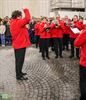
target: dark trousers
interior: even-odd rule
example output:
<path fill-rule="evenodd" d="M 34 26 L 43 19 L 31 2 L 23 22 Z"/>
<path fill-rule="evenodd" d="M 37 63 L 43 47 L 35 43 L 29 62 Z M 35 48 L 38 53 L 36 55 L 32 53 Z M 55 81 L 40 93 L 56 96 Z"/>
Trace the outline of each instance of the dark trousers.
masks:
<path fill-rule="evenodd" d="M 41 39 L 39 37 L 39 52 L 43 52 L 42 51 Z"/>
<path fill-rule="evenodd" d="M 44 56 L 49 57 L 49 50 L 48 52 L 49 47 L 49 43 L 50 39 L 41 39 L 41 45 L 42 57 L 44 58 L 46 57 Z"/>
<path fill-rule="evenodd" d="M 79 48 L 78 48 L 74 48 L 74 44 L 75 38 L 71 38 L 70 40 L 71 50 L 71 56 L 74 56 L 75 52 L 75 49 L 76 49 L 76 57 L 79 57 Z"/>
<path fill-rule="evenodd" d="M 15 63 L 16 75 L 17 78 L 20 78 L 22 73 L 22 69 L 24 61 L 25 56 L 26 48 L 23 48 L 19 49 L 14 49 L 15 55 Z"/>
<path fill-rule="evenodd" d="M 5 37 L 6 41 L 6 45 L 7 45 L 11 44 L 11 40 L 12 42 L 11 37 L 12 36 L 7 36 Z"/>
<path fill-rule="evenodd" d="M 63 51 L 65 48 L 65 46 L 67 51 L 69 48 L 69 34 L 64 34 L 63 37 Z"/>
<path fill-rule="evenodd" d="M 36 36 L 36 48 L 38 48 L 40 36 Z"/>
<path fill-rule="evenodd" d="M 82 66 L 81 64 L 80 66 L 80 89 L 81 95 L 80 100 L 86 100 L 86 67 Z"/>
<path fill-rule="evenodd" d="M 56 56 L 58 56 L 58 54 L 61 58 L 62 54 L 62 38 L 53 38 L 54 48 Z"/>
<path fill-rule="evenodd" d="M 52 51 L 54 51 L 54 45 L 53 38 L 51 38 L 50 41 L 50 46 Z"/>

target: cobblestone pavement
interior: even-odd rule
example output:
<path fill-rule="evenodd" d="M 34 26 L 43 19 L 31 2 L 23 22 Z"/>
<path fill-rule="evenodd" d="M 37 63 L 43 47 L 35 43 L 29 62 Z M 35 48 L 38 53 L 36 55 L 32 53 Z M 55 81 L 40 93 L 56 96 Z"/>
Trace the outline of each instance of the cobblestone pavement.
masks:
<path fill-rule="evenodd" d="M 79 100 L 80 93 L 79 92 L 79 69 L 78 65 L 79 61 L 76 59 L 70 59 L 68 58 L 69 54 L 69 52 L 64 52 L 64 58 L 60 58 L 56 59 L 53 57 L 55 56 L 53 52 L 50 51 L 50 60 L 45 60 L 47 61 L 42 60 L 41 55 L 37 49 L 33 47 L 31 47 L 27 49 L 25 62 L 23 67 L 23 71 L 28 73 L 27 77 L 28 75 L 29 80 L 25 81 L 17 81 L 15 77 L 15 62 L 13 49 L 8 47 L 4 49 L 0 49 L 0 94 L 3 93 L 7 94 L 10 96 L 8 100 Z M 1 99 L 0 97 L 0 100 L 4 100 L 5 99 Z"/>

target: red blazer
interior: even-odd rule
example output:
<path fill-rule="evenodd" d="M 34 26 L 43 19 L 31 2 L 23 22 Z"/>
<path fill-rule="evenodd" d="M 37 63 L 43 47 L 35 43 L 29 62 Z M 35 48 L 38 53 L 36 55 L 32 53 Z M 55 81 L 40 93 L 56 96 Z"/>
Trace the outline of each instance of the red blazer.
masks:
<path fill-rule="evenodd" d="M 45 23 L 43 21 L 40 25 L 40 38 L 44 39 L 51 38 L 51 33 L 49 28 L 49 31 L 45 31 L 47 30 L 44 28 Z M 47 26 L 51 26 L 47 23 L 46 22 Z"/>
<path fill-rule="evenodd" d="M 12 19 L 10 23 L 10 30 L 12 37 L 12 44 L 14 49 L 17 49 L 27 47 L 30 45 L 30 41 L 28 33 L 28 31 L 25 25 L 29 23 L 30 19 L 31 19 L 30 14 L 28 10 L 29 9 L 24 9 L 25 17 L 26 18 L 21 19 L 19 19 L 15 18 L 17 19 Z"/>
<path fill-rule="evenodd" d="M 81 22 L 78 21 L 74 23 L 74 27 L 76 27 L 80 30 L 84 29 L 84 24 Z"/>
<path fill-rule="evenodd" d="M 65 25 L 65 23 L 62 19 L 62 21 L 60 21 L 60 24 L 63 31 L 63 34 L 70 34 L 69 31 L 69 26 Z"/>
<path fill-rule="evenodd" d="M 35 33 L 36 36 L 40 36 L 40 23 L 36 23 L 34 27 Z"/>
<path fill-rule="evenodd" d="M 74 43 L 74 46 L 79 47 L 81 49 L 80 56 L 80 64 L 84 67 L 86 67 L 86 29 L 84 29 L 81 33 L 76 39 Z"/>
<path fill-rule="evenodd" d="M 52 23 L 51 26 L 51 37 L 54 38 L 62 38 L 63 37 L 63 33 L 61 27 L 60 26 L 57 28 L 56 28 L 54 23 Z"/>

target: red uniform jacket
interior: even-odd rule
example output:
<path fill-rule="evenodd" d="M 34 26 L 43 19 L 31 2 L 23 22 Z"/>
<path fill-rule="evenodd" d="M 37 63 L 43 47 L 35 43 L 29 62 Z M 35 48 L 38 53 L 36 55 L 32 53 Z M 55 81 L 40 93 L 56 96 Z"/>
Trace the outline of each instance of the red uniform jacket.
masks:
<path fill-rule="evenodd" d="M 44 39 L 51 38 L 50 28 L 49 31 L 45 31 L 47 30 L 44 28 L 45 23 L 43 21 L 40 25 L 40 38 Z M 47 23 L 46 24 L 47 26 L 51 26 Z"/>
<path fill-rule="evenodd" d="M 74 23 L 74 27 L 79 29 L 81 31 L 84 27 L 83 23 L 81 23 L 77 21 L 75 22 Z M 74 34 L 73 32 L 70 32 L 70 38 L 75 38 L 80 34 L 76 33 L 78 34 Z"/>
<path fill-rule="evenodd" d="M 31 16 L 30 18 L 30 14 L 28 10 L 29 9 L 24 9 L 25 17 L 26 18 L 21 19 L 19 19 L 15 18 L 17 19 L 12 19 L 10 23 L 10 30 L 12 37 L 12 44 L 14 49 L 17 49 L 27 47 L 30 45 L 30 41 L 27 28 L 24 26 L 28 23 L 29 23 Z"/>
<path fill-rule="evenodd" d="M 60 26 L 57 28 L 56 27 L 54 23 L 52 23 L 51 26 L 51 37 L 54 38 L 63 38 L 63 34 L 62 30 Z"/>
<path fill-rule="evenodd" d="M 86 67 L 86 29 L 81 32 L 81 33 L 76 39 L 74 43 L 74 46 L 79 47 L 81 50 L 80 54 L 81 52 L 80 57 L 80 64 L 85 67 Z"/>
<path fill-rule="evenodd" d="M 66 24 L 63 20 L 59 22 L 61 23 L 60 24 L 63 31 L 63 34 L 70 34 L 69 30 L 69 26 L 65 25 Z"/>
<path fill-rule="evenodd" d="M 36 36 L 40 36 L 40 23 L 36 23 L 34 27 L 35 33 Z"/>

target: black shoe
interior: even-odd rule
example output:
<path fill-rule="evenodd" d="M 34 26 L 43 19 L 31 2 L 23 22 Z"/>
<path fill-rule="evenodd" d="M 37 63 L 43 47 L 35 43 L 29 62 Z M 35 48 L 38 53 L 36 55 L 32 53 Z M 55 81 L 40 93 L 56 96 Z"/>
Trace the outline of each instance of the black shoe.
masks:
<path fill-rule="evenodd" d="M 58 57 L 59 56 L 55 56 L 56 60 Z"/>
<path fill-rule="evenodd" d="M 50 57 L 48 56 L 45 57 L 48 59 L 50 59 Z"/>
<path fill-rule="evenodd" d="M 80 59 L 79 55 L 78 57 L 77 55 L 77 59 Z"/>
<path fill-rule="evenodd" d="M 23 73 L 23 72 L 20 74 L 24 76 L 27 75 L 27 73 Z"/>
<path fill-rule="evenodd" d="M 69 51 L 68 47 L 66 50 Z"/>
<path fill-rule="evenodd" d="M 46 60 L 45 57 L 42 57 L 43 60 Z"/>
<path fill-rule="evenodd" d="M 26 77 L 18 77 L 15 79 L 20 80 L 28 80 L 28 78 Z"/>
<path fill-rule="evenodd" d="M 40 49 L 39 53 L 43 52 L 41 51 Z"/>
<path fill-rule="evenodd" d="M 60 58 L 63 58 L 63 56 L 60 56 Z"/>
<path fill-rule="evenodd" d="M 65 48 L 65 47 L 63 47 L 62 49 L 64 52 Z"/>
<path fill-rule="evenodd" d="M 70 56 L 69 57 L 69 58 L 73 58 L 75 56 L 72 55 Z"/>
<path fill-rule="evenodd" d="M 56 50 L 52 47 L 51 50 L 54 51 Z"/>
<path fill-rule="evenodd" d="M 35 47 L 38 48 L 38 46 Z"/>

